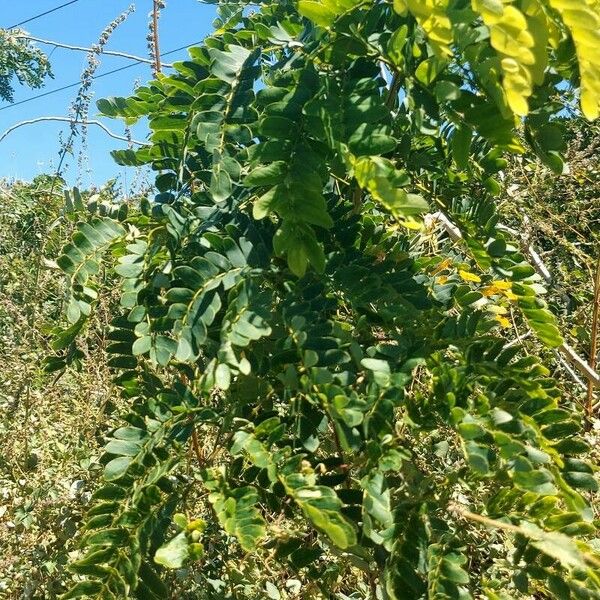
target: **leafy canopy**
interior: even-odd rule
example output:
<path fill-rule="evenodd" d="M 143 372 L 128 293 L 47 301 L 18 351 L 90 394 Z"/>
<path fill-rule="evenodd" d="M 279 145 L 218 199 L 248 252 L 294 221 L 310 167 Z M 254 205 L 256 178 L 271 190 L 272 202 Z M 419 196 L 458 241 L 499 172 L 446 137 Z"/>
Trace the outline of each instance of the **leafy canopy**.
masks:
<path fill-rule="evenodd" d="M 52 76 L 51 66 L 45 54 L 28 40 L 20 36 L 24 33 L 20 30 L 12 30 L 0 29 L 0 99 L 12 103 L 14 95 L 14 78 L 21 84 L 33 88 L 39 88 L 43 86 L 45 77 Z"/>
<path fill-rule="evenodd" d="M 59 334 L 49 369 L 66 366 L 99 292 L 96 276 L 102 262 L 121 279 L 121 308 L 111 326 L 110 364 L 130 410 L 106 444 L 104 480 L 84 525 L 83 557 L 70 566 L 81 579 L 64 598 L 170 597 L 160 571 L 204 560 L 224 537 L 236 540 L 240 553 L 256 553 L 294 573 L 329 598 L 327 568 L 357 569 L 378 598 L 509 598 L 520 594 L 564 598 L 600 597 L 599 558 L 583 540 L 595 532 L 588 493 L 597 489 L 578 418 L 539 359 L 523 353 L 510 325 L 530 328 L 548 348 L 563 343 L 537 274 L 500 222 L 496 202 L 507 152 L 536 157 L 555 172 L 563 172 L 561 112 L 576 89 L 586 117 L 599 115 L 597 0 L 440 0 L 412 1 L 302 0 L 264 3 L 247 14 L 240 5 L 221 4 L 214 32 L 188 58 L 129 97 L 100 100 L 99 110 L 128 124 L 148 117 L 151 131 L 148 147 L 113 152 L 119 165 L 152 166 L 158 194 L 128 214 L 108 211 L 82 221 L 58 262 L 73 283 L 66 328 Z M 429 232 L 422 219 L 427 212 L 440 214 L 457 226 L 461 240 Z M 211 527 L 173 515 L 181 505 L 190 514 L 213 514 Z M 494 538 L 502 549 L 496 558 L 480 540 Z M 186 498 L 199 484 L 206 493 L 190 506 Z M 189 467 L 186 448 L 191 444 L 198 462 Z"/>

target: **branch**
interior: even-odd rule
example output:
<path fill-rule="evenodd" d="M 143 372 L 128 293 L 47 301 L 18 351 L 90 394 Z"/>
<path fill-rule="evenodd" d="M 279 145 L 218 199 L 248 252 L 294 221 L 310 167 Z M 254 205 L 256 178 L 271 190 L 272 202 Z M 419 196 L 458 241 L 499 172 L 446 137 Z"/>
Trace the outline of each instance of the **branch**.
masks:
<path fill-rule="evenodd" d="M 35 42 L 54 46 L 60 48 L 91 53 L 102 54 L 129 59 L 140 63 L 155 64 L 155 61 L 150 59 L 145 58 L 118 51 L 105 50 L 99 46 L 90 48 L 65 44 L 28 35 L 19 35 L 14 36 L 17 38 L 24 38 Z M 162 64 L 163 67 L 168 68 L 172 66 L 171 64 Z"/>
<path fill-rule="evenodd" d="M 521 234 L 516 230 L 505 225 L 499 224 L 498 229 L 506 232 L 516 237 L 520 237 L 527 253 L 531 260 L 534 267 L 540 276 L 548 283 L 552 283 L 552 276 L 550 272 L 535 249 L 534 249 L 532 245 L 527 243 L 527 236 Z"/>
<path fill-rule="evenodd" d="M 558 532 L 549 532 L 536 527 L 537 531 L 532 531 L 520 525 L 516 525 L 477 514 L 463 508 L 456 503 L 453 503 L 448 507 L 450 512 L 460 516 L 468 520 L 479 523 L 489 528 L 502 530 L 521 535 L 535 542 L 542 542 L 549 540 L 559 542 L 563 539 L 569 540 L 565 534 Z M 587 564 L 596 568 L 600 567 L 600 561 L 595 555 L 578 548 L 581 557 Z"/>
<path fill-rule="evenodd" d="M 519 336 L 515 339 L 508 343 L 503 347 L 503 349 L 507 349 L 512 347 L 518 344 L 520 344 L 526 339 L 527 339 L 533 335 L 533 332 L 530 330 L 523 335 Z"/>
<path fill-rule="evenodd" d="M 600 324 L 600 255 L 599 255 L 596 266 L 594 289 L 594 293 L 591 335 L 590 355 L 589 366 L 593 371 L 596 367 L 596 361 L 598 350 L 598 335 Z M 593 415 L 594 409 L 594 390 L 591 381 L 588 385 L 587 396 L 587 412 L 588 420 Z"/>
<path fill-rule="evenodd" d="M 588 385 L 593 387 L 592 382 L 588 380 L 588 384 L 584 383 L 573 369 L 567 360 L 556 350 L 553 351 L 557 359 L 570 376 L 573 381 L 583 390 L 585 391 L 588 389 Z"/>
<path fill-rule="evenodd" d="M 385 102 L 388 109 L 392 109 L 397 99 L 400 88 L 402 84 L 402 79 L 400 73 L 396 71 L 393 75 L 392 79 L 389 85 L 388 94 Z"/>
<path fill-rule="evenodd" d="M 424 221 L 427 227 L 434 225 L 437 222 L 441 223 L 444 229 L 452 241 L 455 242 L 462 240 L 463 238 L 462 234 L 459 228 L 453 223 L 450 220 L 445 214 L 440 211 L 435 213 L 424 215 Z"/>
<path fill-rule="evenodd" d="M 10 133 L 23 126 L 45 121 L 64 122 L 74 125 L 85 126 L 94 125 L 99 127 L 112 138 L 134 144 L 140 146 L 148 146 L 150 144 L 125 137 L 114 133 L 98 120 L 75 121 L 74 119 L 68 117 L 54 116 L 45 116 L 23 121 L 22 121 L 8 128 L 0 137 L 0 142 L 2 142 Z"/>
<path fill-rule="evenodd" d="M 469 520 L 477 522 L 491 528 L 496 528 L 515 533 L 521 533 L 521 529 L 517 526 L 513 524 L 495 520 L 485 516 L 474 513 L 464 508 L 456 503 L 451 503 L 448 508 L 450 512 Z"/>
<path fill-rule="evenodd" d="M 565 342 L 557 348 L 557 351 L 564 356 L 567 361 L 581 372 L 594 387 L 600 387 L 600 375 L 582 358 L 578 355 L 572 347 Z M 437 222 L 441 223 L 446 232 L 452 241 L 460 241 L 463 237 L 461 231 L 443 212 L 439 211 L 425 216 L 425 222 L 430 224 Z M 549 283 L 552 279 L 549 271 L 533 248 L 530 245 L 527 250 L 536 271 Z M 518 235 L 518 232 L 509 228 L 503 227 L 504 230 L 514 235 Z M 594 407 L 600 406 L 600 403 Z"/>
<path fill-rule="evenodd" d="M 202 451 L 200 447 L 196 427 L 192 424 L 192 447 L 198 461 L 200 467 L 202 468 L 206 465 L 206 461 Z"/>
<path fill-rule="evenodd" d="M 562 353 L 569 362 L 580 370 L 585 375 L 589 382 L 593 384 L 596 387 L 600 387 L 600 375 L 593 369 L 589 365 L 584 359 L 579 356 L 571 346 L 564 342 L 557 350 Z"/>
<path fill-rule="evenodd" d="M 159 33 L 158 22 L 160 15 L 160 11 L 161 5 L 160 0 L 153 0 L 153 6 L 152 17 L 153 21 L 152 28 L 152 37 L 154 57 L 154 72 L 155 77 L 161 73 L 160 48 L 159 45 Z"/>

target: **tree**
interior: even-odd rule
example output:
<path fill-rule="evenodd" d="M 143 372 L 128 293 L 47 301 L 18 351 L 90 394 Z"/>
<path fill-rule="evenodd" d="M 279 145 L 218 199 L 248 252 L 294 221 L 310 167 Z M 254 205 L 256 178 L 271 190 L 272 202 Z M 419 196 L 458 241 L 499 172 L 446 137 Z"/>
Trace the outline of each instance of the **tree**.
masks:
<path fill-rule="evenodd" d="M 44 80 L 48 76 L 52 77 L 51 66 L 45 54 L 28 40 L 20 36 L 23 32 L 19 30 L 12 30 L 0 29 L 0 99 L 12 103 L 14 95 L 13 81 L 16 76 L 20 84 L 33 88 L 39 88 L 43 86 Z"/>
<path fill-rule="evenodd" d="M 522 349 L 511 328 L 530 328 L 547 348 L 563 343 L 537 274 L 514 238 L 502 228 L 496 203 L 508 154 L 533 155 L 558 174 L 564 170 L 562 110 L 576 96 L 586 117 L 597 118 L 600 99 L 599 19 L 595 0 L 451 1 L 302 0 L 262 4 L 249 15 L 240 4 L 221 4 L 214 33 L 168 76 L 159 77 L 130 97 L 100 100 L 100 110 L 129 124 L 147 116 L 151 131 L 149 147 L 112 153 L 119 165 L 153 166 L 158 195 L 121 220 L 103 214 L 83 222 L 57 262 L 73 282 L 66 327 L 58 336 L 52 370 L 65 366 L 98 296 L 95 278 L 102 262 L 122 279 L 121 311 L 112 322 L 110 352 L 115 381 L 132 408 L 106 444 L 104 479 L 84 526 L 84 556 L 70 567 L 83 578 L 64 597 L 168 597 L 160 571 L 206 559 L 201 577 L 222 580 L 215 597 L 238 597 L 235 575 L 218 572 L 225 552 L 249 553 L 304 579 L 308 596 L 334 597 L 331 572 L 353 574 L 372 598 L 599 597 L 598 556 L 584 540 L 595 533 L 588 493 L 598 490 L 576 409 L 565 400 L 546 366 Z M 263 593 L 273 598 L 282 593 L 271 582 Z"/>

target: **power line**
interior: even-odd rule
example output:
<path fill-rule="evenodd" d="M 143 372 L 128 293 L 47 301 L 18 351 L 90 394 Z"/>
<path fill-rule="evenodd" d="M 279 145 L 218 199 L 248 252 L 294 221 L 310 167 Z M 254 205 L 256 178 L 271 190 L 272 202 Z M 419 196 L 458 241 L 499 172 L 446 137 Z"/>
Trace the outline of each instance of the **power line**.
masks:
<path fill-rule="evenodd" d="M 73 4 L 80 1 L 78 0 L 72 0 L 54 8 L 44 12 L 36 15 L 9 27 L 8 29 L 13 29 L 30 22 L 57 11 L 63 8 Z"/>
<path fill-rule="evenodd" d="M 32 101 L 76 87 L 81 85 L 81 81 L 79 81 L 45 92 L 29 98 L 0 107 L 0 111 L 15 107 Z M 143 64 L 141 60 L 100 74 L 93 77 L 94 80 L 102 78 L 131 68 Z M 164 53 L 164 57 L 187 48 L 199 42 L 193 42 L 195 43 L 182 46 Z"/>

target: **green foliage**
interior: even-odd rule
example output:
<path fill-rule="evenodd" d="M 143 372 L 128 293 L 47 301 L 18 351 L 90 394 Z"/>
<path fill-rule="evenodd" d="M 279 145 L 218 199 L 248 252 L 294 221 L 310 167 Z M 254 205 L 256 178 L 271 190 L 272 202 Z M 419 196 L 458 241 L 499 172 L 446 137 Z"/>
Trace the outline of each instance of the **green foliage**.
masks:
<path fill-rule="evenodd" d="M 252 551 L 256 549 L 258 544 L 265 534 L 265 522 L 256 505 L 259 501 L 257 490 L 250 486 L 238 488 L 231 490 L 224 488 L 217 479 L 212 479 L 208 476 L 204 481 L 211 493 L 209 498 L 219 521 L 226 532 L 237 538 L 242 548 L 246 551 Z M 220 472 L 216 477 L 223 476 Z"/>
<path fill-rule="evenodd" d="M 63 373 L 44 373 L 43 358 L 48 354 L 51 338 L 48 323 L 60 323 L 68 292 L 64 275 L 53 261 L 71 233 L 71 222 L 64 220 L 63 180 L 42 174 L 29 183 L 0 181 L 0 345 L 3 361 L 0 389 L 0 516 L 5 533 L 0 542 L 0 597 L 28 595 L 38 598 L 52 598 L 65 590 L 65 583 L 72 581 L 65 567 L 70 553 L 77 550 L 76 532 L 88 499 L 100 475 L 100 466 L 97 461 L 103 442 L 99 433 L 114 423 L 112 416 L 119 398 L 110 395 L 110 378 L 103 355 L 105 314 L 109 314 L 114 300 L 103 281 L 98 282 L 103 291 L 87 324 L 86 334 L 77 341 L 81 369 Z M 104 199 L 110 195 L 103 189 L 100 194 Z"/>
<path fill-rule="evenodd" d="M 506 153 L 536 154 L 550 166 L 562 165 L 558 100 L 566 80 L 575 82 L 592 59 L 574 32 L 582 72 L 577 71 L 570 34 L 574 14 L 544 2 L 324 2 L 266 3 L 250 15 L 223 4 L 217 30 L 170 74 L 138 89 L 133 97 L 107 99 L 98 105 L 105 114 L 131 123 L 149 117 L 150 146 L 113 153 L 119 165 L 150 165 L 157 173 L 157 195 L 130 215 L 93 217 L 79 227 L 58 263 L 71 278 L 79 309 L 75 325 L 82 327 L 94 305 L 80 296 L 98 268 L 100 251 L 121 281 L 121 302 L 110 331 L 109 363 L 130 409 L 104 449 L 104 486 L 98 489 L 84 525 L 83 557 L 70 566 L 82 578 L 67 596 L 169 598 L 157 564 L 177 569 L 214 547 L 225 534 L 247 553 L 273 557 L 332 597 L 326 563 L 358 570 L 374 598 L 496 598 L 502 595 L 587 598 L 600 595 L 597 555 L 583 540 L 595 532 L 589 494 L 598 489 L 576 411 L 564 402 L 549 369 L 510 337 L 508 313 L 550 349 L 563 343 L 538 275 L 501 224 L 496 203 Z M 214 510 L 216 524 L 197 536 L 170 532 L 174 512 L 197 485 L 207 492 L 192 511 Z M 435 205 L 458 225 L 462 244 L 443 236 L 430 245 L 421 215 Z M 481 524 L 498 528 L 501 559 L 471 541 Z M 593 105 L 586 87 L 583 110 L 593 116 Z M 73 326 L 59 335 L 74 343 Z M 198 465 L 185 460 L 190 445 Z"/>
<path fill-rule="evenodd" d="M 45 54 L 28 40 L 19 36 L 24 33 L 20 30 L 10 30 L 0 29 L 0 99 L 12 103 L 14 93 L 13 85 L 15 77 L 20 84 L 33 88 L 39 88 L 43 86 L 45 77 L 52 76 L 51 66 Z"/>

